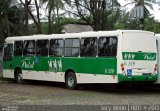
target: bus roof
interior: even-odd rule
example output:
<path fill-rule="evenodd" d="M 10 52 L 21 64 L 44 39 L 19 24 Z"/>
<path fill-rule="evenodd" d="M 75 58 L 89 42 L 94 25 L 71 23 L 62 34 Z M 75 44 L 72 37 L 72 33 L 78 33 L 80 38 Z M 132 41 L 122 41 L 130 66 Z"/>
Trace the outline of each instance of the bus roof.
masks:
<path fill-rule="evenodd" d="M 156 36 L 156 38 L 160 38 L 160 34 L 155 34 Z"/>
<path fill-rule="evenodd" d="M 121 33 L 123 32 L 123 33 L 127 32 L 128 33 L 132 32 L 131 33 L 135 32 L 136 33 L 154 33 L 152 32 L 147 31 L 135 30 L 116 30 L 114 31 L 92 31 L 88 32 L 74 33 L 58 34 L 52 34 L 48 35 L 42 34 L 35 35 L 25 36 L 9 37 L 7 37 L 5 41 L 14 41 L 18 40 L 16 41 L 21 40 L 38 40 L 49 39 L 64 38 L 64 39 L 67 38 L 82 38 L 93 37 L 108 36 L 117 36 Z"/>

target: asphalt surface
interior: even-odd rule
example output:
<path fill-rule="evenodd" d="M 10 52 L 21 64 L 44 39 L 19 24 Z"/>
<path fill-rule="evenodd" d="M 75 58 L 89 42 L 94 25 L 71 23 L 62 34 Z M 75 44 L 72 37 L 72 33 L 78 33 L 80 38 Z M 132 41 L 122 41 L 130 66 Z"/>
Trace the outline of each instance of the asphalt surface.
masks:
<path fill-rule="evenodd" d="M 155 105 L 160 104 L 160 86 L 144 86 L 136 85 L 132 86 L 128 85 L 122 86 L 121 87 L 112 85 L 84 85 L 80 86 L 78 90 L 73 90 L 67 89 L 63 83 L 46 82 L 38 81 L 27 81 L 23 84 L 18 84 L 13 81 L 10 80 L 0 81 L 0 104 L 3 107 L 7 105 L 12 106 L 16 106 L 21 107 L 21 111 L 36 111 L 34 110 L 38 111 L 44 107 L 45 111 L 47 106 L 47 111 L 53 110 L 59 110 L 70 111 L 80 109 L 84 111 L 83 107 L 87 110 L 93 111 L 102 110 L 101 107 L 104 105 Z M 30 108 L 32 109 L 27 109 L 24 107 Z M 15 110 L 18 111 L 20 110 Z"/>

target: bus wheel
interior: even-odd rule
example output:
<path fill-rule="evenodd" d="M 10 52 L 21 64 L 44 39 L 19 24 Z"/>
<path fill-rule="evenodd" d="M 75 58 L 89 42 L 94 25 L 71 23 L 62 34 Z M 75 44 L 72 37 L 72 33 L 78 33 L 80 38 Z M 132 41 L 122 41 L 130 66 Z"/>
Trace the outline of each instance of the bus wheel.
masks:
<path fill-rule="evenodd" d="M 17 70 L 19 71 L 16 71 L 15 79 L 17 83 L 23 84 L 22 83 L 24 82 L 23 77 L 22 71 L 21 70 Z"/>
<path fill-rule="evenodd" d="M 68 72 L 65 79 L 65 83 L 67 87 L 67 88 L 72 89 L 76 89 L 77 87 L 77 82 L 76 77 L 74 72 Z"/>

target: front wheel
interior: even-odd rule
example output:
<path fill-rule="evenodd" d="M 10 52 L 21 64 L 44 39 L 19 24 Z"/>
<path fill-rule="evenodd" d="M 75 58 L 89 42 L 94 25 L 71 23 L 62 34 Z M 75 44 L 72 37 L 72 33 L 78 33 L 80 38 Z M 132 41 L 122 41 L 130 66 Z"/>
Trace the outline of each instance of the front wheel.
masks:
<path fill-rule="evenodd" d="M 71 72 L 67 73 L 65 80 L 65 83 L 67 87 L 67 88 L 72 89 L 76 89 L 77 87 L 77 82 L 76 77 L 74 72 Z"/>
<path fill-rule="evenodd" d="M 15 79 L 17 83 L 23 84 L 22 83 L 24 82 L 23 77 L 22 71 L 18 70 L 19 71 L 16 71 Z"/>

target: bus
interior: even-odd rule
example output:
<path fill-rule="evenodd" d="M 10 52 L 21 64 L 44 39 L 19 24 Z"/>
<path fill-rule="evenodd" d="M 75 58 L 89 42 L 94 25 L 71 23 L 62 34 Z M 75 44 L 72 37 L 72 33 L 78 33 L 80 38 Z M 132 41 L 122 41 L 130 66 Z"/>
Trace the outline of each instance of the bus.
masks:
<path fill-rule="evenodd" d="M 103 83 L 121 83 L 140 82 L 144 83 L 147 82 L 152 83 L 156 81 L 158 76 L 157 71 L 157 59 L 156 38 L 154 32 L 135 30 L 118 30 L 114 31 L 95 31 L 91 32 L 71 33 L 63 34 L 41 35 L 24 36 L 16 37 L 10 37 L 6 38 L 4 45 L 3 52 L 3 78 L 12 78 L 16 80 L 16 82 L 21 83 L 25 80 L 36 80 L 49 81 L 62 82 L 66 84 L 67 88 L 71 89 L 75 89 L 78 84 Z"/>
<path fill-rule="evenodd" d="M 160 34 L 156 34 L 156 38 L 157 48 L 157 57 L 158 57 L 160 57 L 160 49 L 159 51 L 160 47 Z M 158 75 L 160 74 L 160 59 L 158 58 L 157 58 L 158 60 L 157 61 L 158 69 L 157 72 L 158 70 Z M 156 82 L 158 84 L 160 84 L 160 76 L 159 75 L 158 78 Z"/>

